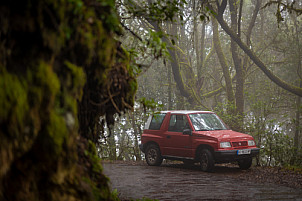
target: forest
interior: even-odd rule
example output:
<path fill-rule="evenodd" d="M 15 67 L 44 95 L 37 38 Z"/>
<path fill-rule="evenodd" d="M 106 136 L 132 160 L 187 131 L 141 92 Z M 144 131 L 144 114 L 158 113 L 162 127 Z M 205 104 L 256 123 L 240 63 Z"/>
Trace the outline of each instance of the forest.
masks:
<path fill-rule="evenodd" d="M 214 3 L 193 0 L 184 2 L 180 1 L 157 2 L 151 1 L 117 1 L 116 5 L 125 33 L 121 38 L 125 47 L 133 58 L 133 65 L 138 66 L 137 73 L 138 88 L 135 102 L 134 109 L 118 117 L 111 136 L 101 140 L 99 146 L 99 154 L 101 158 L 112 160 L 142 160 L 142 154 L 138 148 L 139 139 L 145 124 L 146 116 L 154 111 L 179 109 L 215 111 L 233 130 L 247 133 L 252 135 L 261 149 L 261 154 L 257 159 L 256 164 L 263 166 L 302 166 L 301 107 L 301 64 L 302 60 L 301 45 L 301 13 L 302 3 L 298 1 L 263 1 L 259 0 L 223 1 Z M 174 10 L 161 13 L 169 4 Z M 168 12 L 177 12 L 177 16 L 170 17 Z"/>
<path fill-rule="evenodd" d="M 302 94 L 302 2 L 297 0 L 144 0 L 25 0 L 14 2 L 1 0 L 0 7 L 0 157 L 0 200 L 118 200 L 109 187 L 107 178 L 102 171 L 101 160 L 123 160 L 140 161 L 145 158 L 138 147 L 146 119 L 151 113 L 162 110 L 207 110 L 216 112 L 232 129 L 252 135 L 261 149 L 261 154 L 254 163 L 259 166 L 274 166 L 298 168 L 302 166 L 302 104 L 301 100 Z"/>

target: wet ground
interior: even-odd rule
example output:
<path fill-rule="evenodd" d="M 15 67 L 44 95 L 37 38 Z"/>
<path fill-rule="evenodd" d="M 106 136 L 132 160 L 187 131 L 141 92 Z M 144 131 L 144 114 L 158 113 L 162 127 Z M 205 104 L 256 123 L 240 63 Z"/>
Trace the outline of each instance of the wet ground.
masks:
<path fill-rule="evenodd" d="M 298 188 L 293 188 L 270 183 L 263 183 L 248 181 L 239 175 L 249 174 L 249 171 L 243 171 L 236 167 L 216 166 L 214 173 L 208 173 L 200 171 L 198 166 L 186 166 L 182 164 L 164 164 L 158 167 L 153 167 L 142 164 L 120 163 L 103 163 L 104 173 L 110 178 L 112 190 L 117 189 L 120 198 L 124 200 L 147 198 L 162 200 L 183 200 L 187 201 L 192 200 L 235 200 L 239 201 L 248 200 L 302 200 L 302 189 Z"/>

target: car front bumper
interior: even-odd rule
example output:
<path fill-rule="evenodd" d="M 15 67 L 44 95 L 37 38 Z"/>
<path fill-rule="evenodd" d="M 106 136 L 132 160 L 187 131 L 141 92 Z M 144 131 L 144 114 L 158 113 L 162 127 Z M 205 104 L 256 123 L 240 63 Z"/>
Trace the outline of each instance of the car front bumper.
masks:
<path fill-rule="evenodd" d="M 260 148 L 252 148 L 250 154 L 246 154 L 238 155 L 237 152 L 239 150 L 227 150 L 215 151 L 214 153 L 215 161 L 220 162 L 229 162 L 239 160 L 241 159 L 254 157 L 258 155 L 260 151 Z"/>

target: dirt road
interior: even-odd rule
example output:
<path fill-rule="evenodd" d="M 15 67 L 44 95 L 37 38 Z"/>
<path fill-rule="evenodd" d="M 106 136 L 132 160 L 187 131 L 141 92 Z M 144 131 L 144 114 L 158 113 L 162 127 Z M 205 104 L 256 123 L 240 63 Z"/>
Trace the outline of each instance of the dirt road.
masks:
<path fill-rule="evenodd" d="M 252 181 L 248 181 L 239 176 L 249 172 L 245 172 L 236 167 L 226 167 L 220 166 L 216 167 L 214 173 L 209 173 L 201 172 L 197 166 L 186 166 L 182 164 L 164 164 L 159 167 L 151 167 L 144 164 L 118 163 L 104 163 L 103 165 L 105 174 L 110 178 L 112 190 L 115 189 L 120 193 L 120 198 L 125 200 L 140 199 L 144 197 L 153 199 L 164 200 L 183 200 L 187 201 L 192 200 L 239 200 L 237 201 L 250 200 L 302 200 L 302 189 L 286 187 L 282 185 L 278 185 L 269 183 L 256 183 Z"/>

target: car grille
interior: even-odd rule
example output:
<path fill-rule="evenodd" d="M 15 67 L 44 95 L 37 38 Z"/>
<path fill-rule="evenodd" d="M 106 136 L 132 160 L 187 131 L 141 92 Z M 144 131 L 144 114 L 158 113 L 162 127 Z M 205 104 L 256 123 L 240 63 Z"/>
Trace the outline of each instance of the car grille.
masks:
<path fill-rule="evenodd" d="M 247 141 L 242 141 L 238 142 L 232 142 L 233 147 L 238 147 L 247 146 Z"/>

